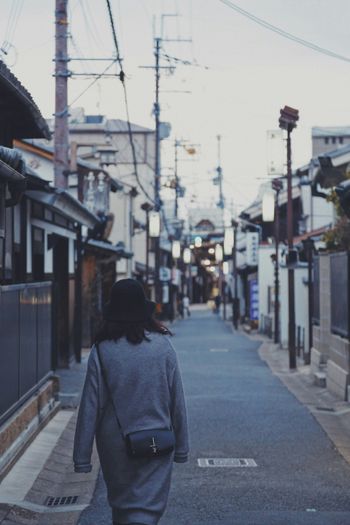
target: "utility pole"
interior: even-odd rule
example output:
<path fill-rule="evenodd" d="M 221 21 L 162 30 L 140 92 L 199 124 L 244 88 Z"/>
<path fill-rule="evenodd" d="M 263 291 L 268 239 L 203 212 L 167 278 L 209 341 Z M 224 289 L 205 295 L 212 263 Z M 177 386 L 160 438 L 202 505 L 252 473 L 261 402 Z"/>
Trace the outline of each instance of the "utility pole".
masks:
<path fill-rule="evenodd" d="M 296 369 L 297 365 L 296 355 L 295 336 L 296 325 L 295 324 L 295 291 L 294 266 L 297 258 L 293 243 L 293 211 L 292 188 L 292 166 L 291 143 L 291 134 L 299 118 L 299 113 L 296 109 L 286 106 L 280 110 L 279 127 L 287 131 L 287 220 L 288 254 L 287 258 L 288 274 L 288 308 L 289 316 L 288 335 L 289 357 L 289 365 L 290 369 Z"/>
<path fill-rule="evenodd" d="M 160 198 L 160 175 L 161 177 L 160 168 L 160 111 L 159 96 L 160 74 L 160 67 L 159 62 L 160 58 L 161 40 L 160 38 L 155 38 L 155 79 L 156 83 L 155 88 L 155 102 L 154 106 L 155 126 L 155 211 L 160 212 L 161 205 Z M 160 235 L 155 238 L 155 297 L 157 303 L 161 303 L 161 294 L 159 274 L 160 270 Z"/>
<path fill-rule="evenodd" d="M 219 200 L 218 207 L 222 209 L 224 208 L 224 204 L 223 189 L 222 185 L 223 181 L 223 176 L 221 164 L 221 135 L 217 135 L 218 147 L 218 160 L 217 175 L 219 187 Z"/>
<path fill-rule="evenodd" d="M 274 315 L 274 342 L 279 344 L 280 336 L 279 332 L 280 318 L 279 290 L 279 242 L 280 238 L 279 225 L 280 218 L 279 217 L 279 194 L 283 187 L 281 179 L 274 179 L 272 182 L 272 187 L 275 192 L 275 262 L 274 272 L 275 282 Z"/>
<path fill-rule="evenodd" d="M 69 60 L 68 56 L 67 39 L 68 25 L 67 8 L 68 0 L 56 0 L 55 19 L 55 25 L 56 29 L 55 36 L 55 115 L 54 134 L 54 168 L 55 186 L 64 189 L 68 188 L 69 156 L 69 142 L 68 119 L 68 92 L 67 85 L 70 74 L 67 68 L 67 64 Z"/>
<path fill-rule="evenodd" d="M 178 216 L 178 205 L 179 187 L 178 166 L 178 148 L 180 144 L 178 140 L 175 138 L 174 144 L 175 152 L 174 166 L 175 184 L 175 217 L 177 220 Z"/>
<path fill-rule="evenodd" d="M 296 366 L 295 328 L 296 330 L 295 319 L 295 289 L 294 268 L 288 267 L 288 287 L 289 309 L 289 354 L 290 368 L 295 370 Z M 287 193 L 288 197 L 287 204 L 287 227 L 288 249 L 289 253 L 293 253 L 293 211 L 292 188 L 291 150 L 291 129 L 288 128 L 287 133 Z"/>

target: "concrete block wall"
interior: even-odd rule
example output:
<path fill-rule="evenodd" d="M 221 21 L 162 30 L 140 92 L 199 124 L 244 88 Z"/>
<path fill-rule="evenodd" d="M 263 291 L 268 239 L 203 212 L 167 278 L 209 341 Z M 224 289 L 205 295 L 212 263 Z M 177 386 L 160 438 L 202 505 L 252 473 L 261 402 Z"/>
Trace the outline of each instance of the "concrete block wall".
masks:
<path fill-rule="evenodd" d="M 326 379 L 327 387 L 330 391 L 344 400 L 347 400 L 347 393 L 350 376 L 350 344 L 349 340 L 331 332 L 331 301 L 330 256 L 327 254 L 322 254 L 319 259 L 320 265 L 320 325 L 313 325 L 313 347 L 311 353 L 311 371 L 315 374 L 327 364 L 326 371 Z"/>
<path fill-rule="evenodd" d="M 56 377 L 49 380 L 10 417 L 0 428 L 0 482 L 38 433 L 49 421 L 56 413 L 60 405 L 56 400 L 58 389 L 58 383 Z"/>

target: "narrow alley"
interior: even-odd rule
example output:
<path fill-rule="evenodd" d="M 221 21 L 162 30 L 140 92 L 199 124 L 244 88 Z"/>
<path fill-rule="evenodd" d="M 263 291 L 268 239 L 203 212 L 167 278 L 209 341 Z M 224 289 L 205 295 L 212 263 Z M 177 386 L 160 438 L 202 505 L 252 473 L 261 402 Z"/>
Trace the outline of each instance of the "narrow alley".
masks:
<path fill-rule="evenodd" d="M 182 371 L 189 414 L 191 452 L 189 464 L 175 466 L 168 510 L 161 522 L 165 525 L 301 525 L 306 524 L 329 525 L 348 525 L 350 521 L 350 467 L 335 449 L 334 445 L 308 410 L 287 389 L 260 358 L 257 351 L 260 344 L 242 333 L 233 333 L 231 326 L 203 306 L 195 309 L 191 317 L 174 325 L 174 344 L 177 350 Z M 103 481 L 100 477 L 91 507 L 83 512 L 79 525 L 100 525 L 109 523 L 110 510 L 107 506 Z M 205 466 L 204 459 L 228 459 L 235 458 L 254 460 L 231 467 Z"/>

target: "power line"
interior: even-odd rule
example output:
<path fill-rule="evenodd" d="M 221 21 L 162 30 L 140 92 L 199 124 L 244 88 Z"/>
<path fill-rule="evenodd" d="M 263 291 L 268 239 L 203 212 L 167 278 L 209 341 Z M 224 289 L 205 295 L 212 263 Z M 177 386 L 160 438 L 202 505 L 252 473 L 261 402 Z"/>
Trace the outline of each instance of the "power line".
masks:
<path fill-rule="evenodd" d="M 115 65 L 116 60 L 113 60 L 94 80 L 68 105 L 71 106 L 87 92 L 103 75 L 111 68 L 114 63 Z M 118 76 L 117 73 L 116 76 Z"/>
<path fill-rule="evenodd" d="M 315 51 L 333 58 L 347 62 L 350 62 L 350 57 L 345 56 L 337 53 L 294 35 L 270 23 L 243 9 L 229 0 L 219 0 L 219 1 L 243 16 L 251 20 L 261 26 L 285 38 L 311 49 Z"/>
<path fill-rule="evenodd" d="M 120 54 L 117 36 L 111 7 L 110 0 L 106 0 L 114 44 L 116 52 L 116 61 L 118 62 L 120 69 L 119 77 L 123 87 L 124 99 L 126 114 L 126 119 L 128 131 L 129 140 L 131 148 L 132 154 L 134 173 L 138 184 L 141 190 L 148 199 L 155 205 L 155 202 L 143 185 L 139 177 L 137 165 L 137 161 L 136 152 L 130 120 L 130 116 L 127 90 L 125 82 L 125 74 L 123 70 L 123 66 L 122 61 Z"/>

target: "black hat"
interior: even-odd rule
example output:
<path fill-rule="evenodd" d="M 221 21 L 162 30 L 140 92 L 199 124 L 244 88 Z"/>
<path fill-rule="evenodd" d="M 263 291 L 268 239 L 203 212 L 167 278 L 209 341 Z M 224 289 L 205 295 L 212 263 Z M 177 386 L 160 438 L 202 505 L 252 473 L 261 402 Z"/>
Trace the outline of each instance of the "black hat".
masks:
<path fill-rule="evenodd" d="M 151 301 L 147 300 L 143 287 L 139 282 L 133 279 L 123 279 L 116 282 L 112 287 L 109 302 L 106 303 L 103 309 L 103 318 L 108 321 L 140 322 L 145 321 L 151 317 L 155 308 L 155 303 Z"/>

